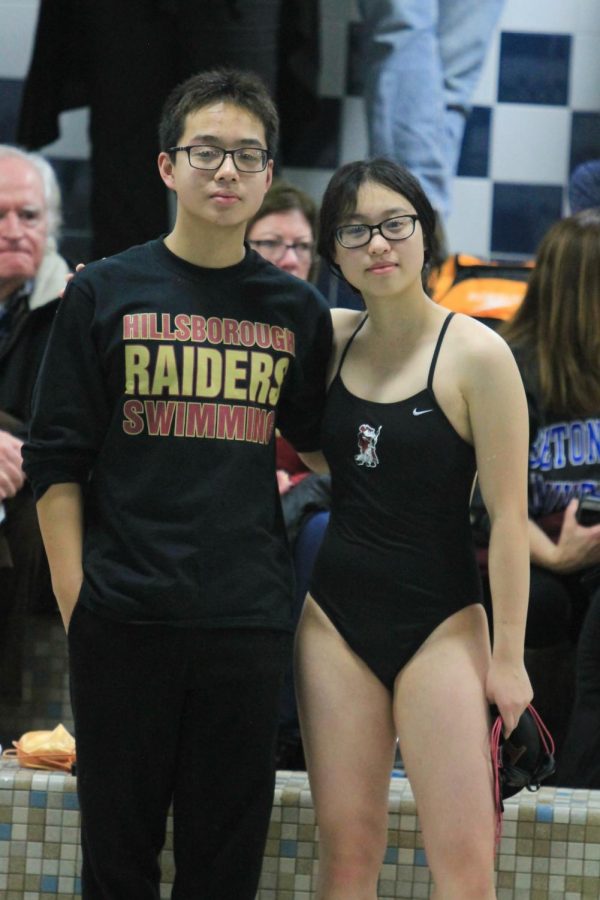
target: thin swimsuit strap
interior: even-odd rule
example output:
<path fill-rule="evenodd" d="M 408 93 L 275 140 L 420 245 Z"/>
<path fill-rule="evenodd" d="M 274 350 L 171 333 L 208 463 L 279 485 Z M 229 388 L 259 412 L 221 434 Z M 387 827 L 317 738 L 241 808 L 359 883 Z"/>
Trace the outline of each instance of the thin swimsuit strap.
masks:
<path fill-rule="evenodd" d="M 455 315 L 454 311 L 448 314 L 443 323 L 438 337 L 431 363 L 427 383 L 427 389 L 435 399 L 432 387 L 435 368 L 441 347 L 443 339 L 451 319 Z"/>
<path fill-rule="evenodd" d="M 356 335 L 364 325 L 368 318 L 368 313 L 367 313 L 356 328 L 347 342 L 342 353 L 334 378 L 334 380 L 340 376 L 341 369 L 346 356 L 349 349 Z"/>
<path fill-rule="evenodd" d="M 450 312 L 446 317 L 442 325 L 436 344 L 429 371 L 427 383 L 427 389 L 435 401 L 435 397 L 432 387 L 435 368 L 443 340 L 450 321 L 456 313 Z M 334 378 L 334 380 L 340 376 L 341 369 L 347 354 L 352 343 L 357 334 L 364 325 L 368 318 L 368 312 L 356 328 L 347 342 L 342 353 Z"/>

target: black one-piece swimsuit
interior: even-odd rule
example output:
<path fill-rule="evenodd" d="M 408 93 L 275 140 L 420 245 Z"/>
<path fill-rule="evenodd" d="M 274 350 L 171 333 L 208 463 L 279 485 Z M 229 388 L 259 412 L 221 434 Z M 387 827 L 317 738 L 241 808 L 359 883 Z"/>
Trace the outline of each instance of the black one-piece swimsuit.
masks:
<path fill-rule="evenodd" d="M 397 674 L 435 628 L 450 615 L 471 604 L 481 602 L 481 584 L 470 530 L 469 499 L 476 468 L 474 449 L 460 437 L 438 405 L 432 387 L 436 362 L 452 313 L 442 325 L 430 367 L 426 388 L 413 396 L 391 404 L 358 399 L 345 388 L 341 375 L 345 356 L 364 319 L 349 340 L 329 390 L 322 431 L 322 448 L 332 472 L 332 516 L 312 576 L 310 592 L 350 647 L 391 691 Z"/>

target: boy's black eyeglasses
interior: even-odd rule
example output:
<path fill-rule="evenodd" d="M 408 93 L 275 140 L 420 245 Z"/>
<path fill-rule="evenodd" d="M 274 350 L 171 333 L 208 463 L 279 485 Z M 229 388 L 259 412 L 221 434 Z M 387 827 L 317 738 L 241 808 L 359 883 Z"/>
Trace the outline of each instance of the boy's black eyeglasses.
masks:
<path fill-rule="evenodd" d="M 227 150 L 219 147 L 208 145 L 188 145 L 190 146 L 172 147 L 167 149 L 166 153 L 186 152 L 190 166 L 196 169 L 206 170 L 210 171 L 219 169 L 227 156 L 231 156 L 234 166 L 238 171 L 246 173 L 256 173 L 264 171 L 271 155 L 268 150 L 250 146 Z"/>
<path fill-rule="evenodd" d="M 375 225 L 369 225 L 365 223 L 360 223 L 345 225 L 338 227 L 335 232 L 336 239 L 341 246 L 348 249 L 356 248 L 367 245 L 372 239 L 374 232 L 378 232 L 388 241 L 400 241 L 408 239 L 414 232 L 419 215 L 413 214 L 407 214 L 387 219 Z"/>

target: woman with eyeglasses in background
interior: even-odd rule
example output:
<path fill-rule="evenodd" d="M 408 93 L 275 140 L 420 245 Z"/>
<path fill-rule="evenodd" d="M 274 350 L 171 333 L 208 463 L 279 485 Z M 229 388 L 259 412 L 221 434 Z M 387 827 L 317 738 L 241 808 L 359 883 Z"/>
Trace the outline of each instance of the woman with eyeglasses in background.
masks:
<path fill-rule="evenodd" d="M 304 280 L 314 280 L 315 270 L 315 245 L 318 217 L 317 205 L 308 194 L 286 181 L 275 179 L 256 215 L 249 222 L 246 234 L 247 242 L 265 258 L 278 267 Z"/>
<path fill-rule="evenodd" d="M 330 476 L 312 473 L 304 464 L 292 446 L 278 433 L 276 438 L 277 474 L 286 528 L 293 555 L 296 586 L 293 619 L 297 623 L 307 591 L 314 561 L 329 519 L 330 491 Z M 308 194 L 287 181 L 275 179 L 259 210 L 247 226 L 246 238 L 251 247 L 276 266 L 304 280 L 313 280 L 316 276 L 315 244 L 318 215 L 317 205 Z M 277 753 L 277 769 L 305 769 L 305 763 L 299 726 L 292 665 L 290 664 L 285 677 L 282 695 Z"/>

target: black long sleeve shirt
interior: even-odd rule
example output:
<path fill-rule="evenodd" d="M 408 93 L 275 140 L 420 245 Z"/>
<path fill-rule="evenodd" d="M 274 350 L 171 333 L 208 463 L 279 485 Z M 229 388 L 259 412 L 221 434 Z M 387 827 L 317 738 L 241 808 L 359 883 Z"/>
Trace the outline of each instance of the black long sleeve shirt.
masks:
<path fill-rule="evenodd" d="M 128 621 L 196 624 L 208 627 L 250 627 L 289 628 L 291 573 L 275 475 L 275 424 L 298 450 L 317 450 L 331 335 L 330 311 L 315 288 L 282 272 L 248 249 L 242 263 L 222 269 L 203 269 L 179 259 L 158 239 L 89 266 L 72 281 L 59 308 L 35 392 L 30 438 L 24 449 L 25 470 L 38 497 L 53 483 L 81 483 L 84 493 L 84 582 L 79 601 L 99 614 Z"/>

